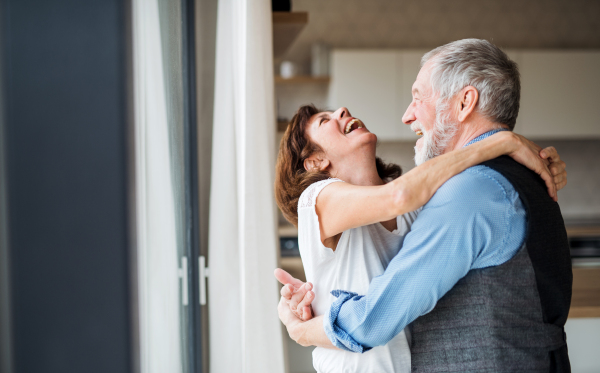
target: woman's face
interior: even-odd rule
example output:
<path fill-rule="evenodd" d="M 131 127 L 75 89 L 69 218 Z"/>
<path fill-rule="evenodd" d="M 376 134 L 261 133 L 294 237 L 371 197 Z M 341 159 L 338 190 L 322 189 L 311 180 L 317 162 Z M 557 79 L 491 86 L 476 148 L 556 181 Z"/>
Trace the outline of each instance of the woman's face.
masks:
<path fill-rule="evenodd" d="M 321 112 L 314 115 L 310 118 L 306 129 L 306 133 L 312 141 L 320 146 L 324 152 L 324 156 L 329 161 L 331 165 L 337 169 L 351 165 L 357 157 L 364 157 L 370 155 L 375 156 L 375 150 L 377 139 L 376 135 L 370 132 L 360 120 L 353 117 L 347 108 L 342 107 L 333 112 Z"/>

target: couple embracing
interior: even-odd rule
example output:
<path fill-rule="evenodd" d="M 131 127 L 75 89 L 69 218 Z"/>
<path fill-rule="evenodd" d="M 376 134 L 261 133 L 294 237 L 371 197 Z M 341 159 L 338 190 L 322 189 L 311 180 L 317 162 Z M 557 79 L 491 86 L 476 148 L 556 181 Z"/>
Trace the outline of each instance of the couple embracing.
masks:
<path fill-rule="evenodd" d="M 553 147 L 543 149 L 513 132 L 519 110 L 520 80 L 517 65 L 498 48 L 485 40 L 465 39 L 436 48 L 423 56 L 420 71 L 412 88 L 413 100 L 401 120 L 421 137 L 414 148 L 417 167 L 402 176 L 400 167 L 376 158 L 376 136 L 344 106 L 333 112 L 320 112 L 312 106 L 301 107 L 288 126 L 281 143 L 276 172 L 276 196 L 279 207 L 290 222 L 297 225 L 300 251 L 308 282 L 303 284 L 279 268 L 274 274 L 284 285 L 278 312 L 292 339 L 301 344 L 318 346 L 313 353 L 313 365 L 318 372 L 500 372 L 509 371 L 570 372 L 564 327 L 570 307 L 572 279 L 569 246 L 557 201 L 557 190 L 566 185 L 565 165 Z"/>

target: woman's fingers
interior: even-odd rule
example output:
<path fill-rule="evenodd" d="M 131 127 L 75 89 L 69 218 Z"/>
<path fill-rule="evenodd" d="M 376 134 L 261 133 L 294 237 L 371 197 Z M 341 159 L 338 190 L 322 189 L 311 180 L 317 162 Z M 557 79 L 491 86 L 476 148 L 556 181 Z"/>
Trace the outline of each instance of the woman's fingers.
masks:
<path fill-rule="evenodd" d="M 546 184 L 550 196 L 556 203 L 557 199 L 557 186 L 555 182 L 554 177 L 551 172 L 548 165 L 538 156 L 536 161 L 534 161 L 536 164 L 533 169 L 543 179 Z"/>
<path fill-rule="evenodd" d="M 553 176 L 553 180 L 556 186 L 556 189 L 559 190 L 565 187 L 567 183 L 566 163 L 560 159 L 560 156 L 555 148 L 551 146 L 544 149 L 540 152 L 540 156 L 544 159 L 550 160 L 549 171 Z"/>
<path fill-rule="evenodd" d="M 552 146 L 542 149 L 540 155 L 543 159 L 547 159 L 551 161 L 556 161 L 560 160 L 560 158 L 556 149 Z"/>
<path fill-rule="evenodd" d="M 307 318 L 307 312 L 306 314 L 307 308 L 310 312 L 310 306 L 315 297 L 315 295 L 313 291 L 308 291 L 304 297 L 299 303 L 297 307 L 297 309 L 302 311 L 302 317 L 304 321 L 306 321 L 312 317 Z"/>
<path fill-rule="evenodd" d="M 554 201 L 557 202 L 557 186 L 554 181 L 554 177 L 551 175 L 546 165 L 544 165 L 544 167 L 539 174 L 545 182 L 547 186 L 549 194 Z"/>
<path fill-rule="evenodd" d="M 312 285 L 311 283 L 307 283 L 304 285 L 299 289 L 295 291 L 291 298 L 289 302 L 290 309 L 294 311 L 298 310 L 298 306 L 302 301 L 310 290 L 312 290 Z"/>
<path fill-rule="evenodd" d="M 543 179 L 547 186 L 548 192 L 551 198 L 555 201 L 557 201 L 557 191 L 556 193 L 557 186 L 554 182 L 554 178 L 548 167 L 548 159 L 543 159 L 541 156 L 541 148 L 532 142 L 520 135 L 516 135 L 520 141 L 521 146 L 515 151 L 509 155 L 518 162 L 524 165 L 539 175 Z M 547 150 L 551 155 L 553 154 L 552 149 L 543 149 L 544 153 Z"/>
<path fill-rule="evenodd" d="M 559 190 L 563 188 L 567 185 L 567 181 L 565 178 L 564 180 L 560 182 L 557 184 L 556 185 L 557 190 Z"/>
<path fill-rule="evenodd" d="M 552 174 L 555 175 L 565 173 L 566 167 L 566 163 L 563 161 L 560 161 L 556 162 L 552 162 L 549 166 L 549 168 Z"/>
<path fill-rule="evenodd" d="M 312 308 L 309 306 L 304 306 L 302 309 L 302 317 L 303 321 L 307 321 L 313 318 Z"/>
<path fill-rule="evenodd" d="M 281 289 L 280 293 L 282 297 L 288 301 L 292 299 L 291 298 L 293 294 L 295 289 L 294 288 L 291 284 L 285 284 Z"/>
<path fill-rule="evenodd" d="M 277 280 L 283 285 L 290 284 L 297 289 L 301 287 L 304 283 L 304 282 L 295 278 L 283 269 L 278 268 L 274 270 L 274 274 Z"/>

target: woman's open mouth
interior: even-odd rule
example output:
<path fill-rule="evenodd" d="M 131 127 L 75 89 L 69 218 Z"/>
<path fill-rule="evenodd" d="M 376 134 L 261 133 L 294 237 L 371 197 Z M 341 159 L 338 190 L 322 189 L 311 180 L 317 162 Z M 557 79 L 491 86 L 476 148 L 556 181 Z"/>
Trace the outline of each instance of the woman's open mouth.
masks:
<path fill-rule="evenodd" d="M 347 134 L 351 132 L 356 129 L 360 128 L 364 128 L 364 124 L 358 119 L 355 118 L 348 122 L 347 126 L 346 124 L 345 132 L 343 133 Z"/>

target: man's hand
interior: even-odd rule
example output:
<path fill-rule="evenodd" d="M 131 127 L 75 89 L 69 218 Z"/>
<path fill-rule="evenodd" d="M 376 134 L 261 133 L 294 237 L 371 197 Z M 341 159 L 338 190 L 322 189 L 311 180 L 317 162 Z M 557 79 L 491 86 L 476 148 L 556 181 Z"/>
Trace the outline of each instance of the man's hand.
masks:
<path fill-rule="evenodd" d="M 311 304 L 315 297 L 311 282 L 305 283 L 293 277 L 287 272 L 279 268 L 275 270 L 274 275 L 280 283 L 284 285 L 281 290 L 281 295 L 295 316 L 304 321 L 310 320 L 313 316 Z"/>

